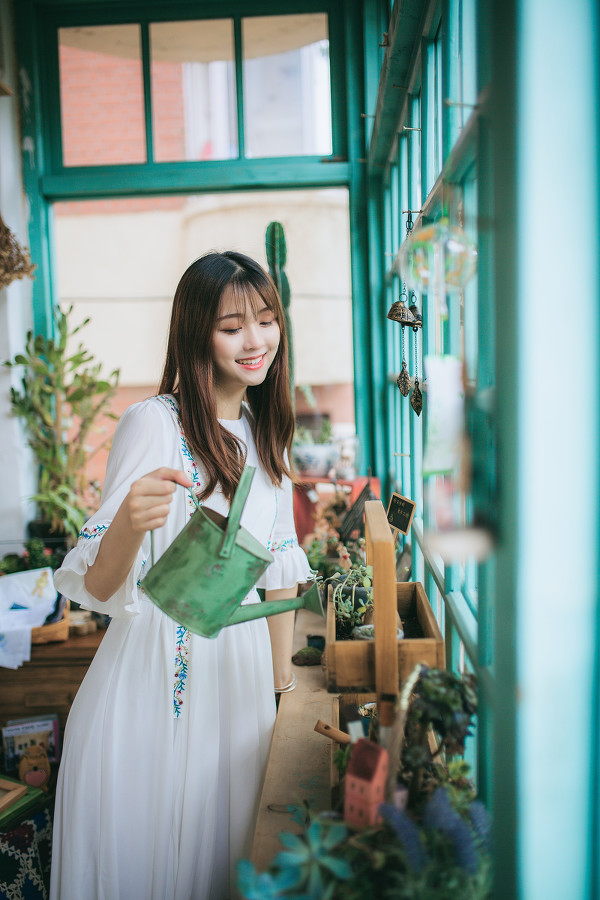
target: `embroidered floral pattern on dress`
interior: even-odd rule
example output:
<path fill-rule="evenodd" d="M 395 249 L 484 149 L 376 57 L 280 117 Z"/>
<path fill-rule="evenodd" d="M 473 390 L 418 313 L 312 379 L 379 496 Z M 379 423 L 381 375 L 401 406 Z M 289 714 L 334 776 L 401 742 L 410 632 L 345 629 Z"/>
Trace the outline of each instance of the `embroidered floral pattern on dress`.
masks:
<path fill-rule="evenodd" d="M 188 629 L 178 624 L 176 632 L 175 675 L 173 699 L 173 711 L 175 718 L 179 718 L 181 714 L 183 705 L 183 696 L 188 673 L 189 655 L 190 633 Z"/>
<path fill-rule="evenodd" d="M 95 525 L 91 527 L 85 526 L 82 529 L 79 533 L 78 538 L 90 539 L 97 537 L 103 534 L 109 528 L 108 524 L 104 524 L 100 525 Z"/>
<path fill-rule="evenodd" d="M 298 538 L 294 536 L 280 541 L 269 542 L 268 549 L 272 552 L 283 552 L 294 548 L 299 546 Z"/>
<path fill-rule="evenodd" d="M 177 624 L 173 699 L 173 713 L 175 718 L 179 718 L 182 712 L 185 686 L 188 672 L 190 637 L 189 629 Z M 195 486 L 200 484 L 200 472 L 187 443 L 180 420 L 178 406 L 174 399 L 166 394 L 157 396 L 170 410 L 176 419 L 181 441 L 180 448 L 183 459 L 186 474 Z M 192 515 L 195 510 L 196 506 L 188 490 L 187 497 L 188 518 Z"/>
<path fill-rule="evenodd" d="M 200 473 L 196 462 L 188 446 L 183 430 L 179 416 L 178 406 L 174 399 L 167 395 L 159 395 L 158 399 L 162 401 L 171 411 L 176 419 L 179 430 L 181 443 L 180 448 L 184 461 L 184 465 L 186 473 L 195 487 L 200 484 Z M 187 495 L 188 514 L 191 516 L 196 508 L 193 500 L 189 493 Z"/>
<path fill-rule="evenodd" d="M 144 558 L 141 565 L 140 571 L 140 575 L 135 585 L 139 588 L 141 587 L 141 583 L 143 572 L 148 558 Z"/>

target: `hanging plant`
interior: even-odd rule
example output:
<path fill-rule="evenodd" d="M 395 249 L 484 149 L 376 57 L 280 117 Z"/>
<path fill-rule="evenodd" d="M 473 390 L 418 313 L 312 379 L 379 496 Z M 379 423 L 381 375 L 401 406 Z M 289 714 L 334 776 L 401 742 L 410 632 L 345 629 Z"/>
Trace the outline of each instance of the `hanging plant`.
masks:
<path fill-rule="evenodd" d="M 31 261 L 27 247 L 23 249 L 0 215 L 0 288 L 7 287 L 12 281 L 26 277 L 33 278 L 33 273 L 36 267 Z"/>

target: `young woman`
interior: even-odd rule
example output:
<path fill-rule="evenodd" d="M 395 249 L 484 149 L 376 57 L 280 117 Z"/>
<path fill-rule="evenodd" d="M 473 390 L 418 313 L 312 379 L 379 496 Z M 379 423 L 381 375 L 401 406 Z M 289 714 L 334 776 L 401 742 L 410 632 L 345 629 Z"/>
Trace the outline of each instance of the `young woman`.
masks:
<path fill-rule="evenodd" d="M 195 509 L 188 488 L 207 506 L 226 515 L 245 462 L 257 468 L 241 522 L 274 554 L 261 584 L 269 598 L 292 595 L 298 582 L 306 581 L 311 571 L 295 535 L 288 456 L 294 428 L 289 391 L 286 336 L 281 303 L 271 280 L 258 264 L 240 253 L 211 253 L 194 262 L 183 275 L 174 298 L 166 361 L 158 396 L 129 407 L 116 427 L 100 508 L 87 524 L 55 577 L 57 589 L 86 608 L 109 614 L 113 619 L 77 695 L 68 720 L 57 788 L 51 885 L 51 900 L 221 900 L 235 895 L 235 863 L 248 854 L 275 716 L 273 671 L 268 627 L 265 618 L 229 627 L 212 640 L 196 636 L 166 616 L 143 593 L 143 570 L 149 563 L 151 530 L 157 558 L 170 544 Z M 260 602 L 254 588 L 243 602 Z"/>

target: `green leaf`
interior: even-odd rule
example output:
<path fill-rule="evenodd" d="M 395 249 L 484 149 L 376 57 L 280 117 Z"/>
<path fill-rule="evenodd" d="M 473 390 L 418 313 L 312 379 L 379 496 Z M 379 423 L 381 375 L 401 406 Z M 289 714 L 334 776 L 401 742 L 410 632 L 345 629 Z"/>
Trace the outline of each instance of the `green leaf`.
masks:
<path fill-rule="evenodd" d="M 327 856 L 320 860 L 321 864 L 334 874 L 337 879 L 344 880 L 349 880 L 353 874 L 352 868 L 346 860 L 336 858 L 332 856 Z"/>
<path fill-rule="evenodd" d="M 283 832 L 279 834 L 279 839 L 281 844 L 291 849 L 296 849 L 305 848 L 305 844 L 301 838 L 297 835 L 292 833 L 287 832 Z"/>

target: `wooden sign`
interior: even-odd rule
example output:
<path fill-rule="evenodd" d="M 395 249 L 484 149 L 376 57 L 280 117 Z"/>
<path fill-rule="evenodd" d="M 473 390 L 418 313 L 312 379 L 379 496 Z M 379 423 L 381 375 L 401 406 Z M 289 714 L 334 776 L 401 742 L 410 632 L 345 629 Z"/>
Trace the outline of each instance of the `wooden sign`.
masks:
<path fill-rule="evenodd" d="M 411 526 L 416 507 L 415 502 L 397 493 L 393 493 L 387 511 L 387 518 L 395 538 L 400 531 L 406 536 Z"/>

